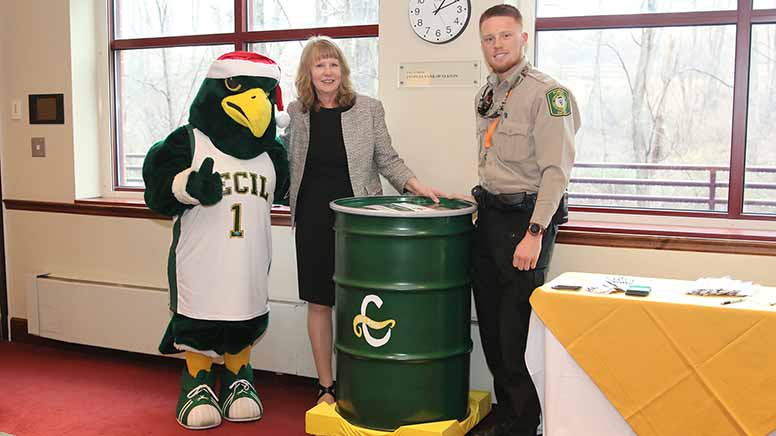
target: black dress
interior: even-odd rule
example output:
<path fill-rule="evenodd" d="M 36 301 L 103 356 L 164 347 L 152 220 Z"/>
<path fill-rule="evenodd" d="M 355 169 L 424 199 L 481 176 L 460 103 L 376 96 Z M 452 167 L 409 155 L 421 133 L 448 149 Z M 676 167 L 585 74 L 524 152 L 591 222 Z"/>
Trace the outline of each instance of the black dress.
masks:
<path fill-rule="evenodd" d="M 341 198 L 354 196 L 350 180 L 341 124 L 341 113 L 350 108 L 322 108 L 318 111 L 310 110 L 310 141 L 295 211 L 296 232 L 295 236 L 299 294 L 300 299 L 316 304 L 334 306 L 334 283 L 332 279 L 334 271 L 334 215 L 329 206 L 329 202 Z"/>

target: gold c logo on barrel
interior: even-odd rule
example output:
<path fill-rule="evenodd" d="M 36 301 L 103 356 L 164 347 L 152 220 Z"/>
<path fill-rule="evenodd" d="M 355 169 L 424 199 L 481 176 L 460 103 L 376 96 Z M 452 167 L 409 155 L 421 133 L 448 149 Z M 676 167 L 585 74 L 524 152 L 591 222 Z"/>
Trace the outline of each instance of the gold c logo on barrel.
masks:
<path fill-rule="evenodd" d="M 369 318 L 365 313 L 369 303 L 374 303 L 378 309 L 382 307 L 383 301 L 379 296 L 371 294 L 365 297 L 362 301 L 360 314 L 356 315 L 353 320 L 353 329 L 356 336 L 360 338 L 362 334 L 369 345 L 376 348 L 383 346 L 390 340 L 391 334 L 391 329 L 396 325 L 396 321 L 392 319 L 381 321 L 375 321 Z M 388 330 L 382 338 L 377 339 L 370 335 L 369 328 L 380 330 L 384 328 L 388 326 Z"/>

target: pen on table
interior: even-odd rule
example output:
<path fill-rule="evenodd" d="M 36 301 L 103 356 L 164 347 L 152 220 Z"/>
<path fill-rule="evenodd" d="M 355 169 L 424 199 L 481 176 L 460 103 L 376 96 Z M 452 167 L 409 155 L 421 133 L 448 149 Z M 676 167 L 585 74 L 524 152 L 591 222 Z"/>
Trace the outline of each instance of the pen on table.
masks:
<path fill-rule="evenodd" d="M 725 305 L 732 304 L 744 301 L 746 299 L 742 298 L 736 298 L 738 299 L 727 300 L 720 303 L 721 305 Z"/>
<path fill-rule="evenodd" d="M 605 283 L 609 284 L 611 286 L 616 290 L 620 291 L 624 291 L 626 290 L 614 282 L 607 280 L 605 280 Z"/>

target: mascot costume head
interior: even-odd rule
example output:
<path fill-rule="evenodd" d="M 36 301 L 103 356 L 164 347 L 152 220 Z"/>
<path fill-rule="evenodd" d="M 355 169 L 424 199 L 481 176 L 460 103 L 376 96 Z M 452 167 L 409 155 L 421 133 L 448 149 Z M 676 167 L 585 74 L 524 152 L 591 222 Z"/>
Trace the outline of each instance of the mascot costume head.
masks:
<path fill-rule="evenodd" d="M 174 217 L 172 242 L 168 260 L 168 275 L 172 316 L 159 348 L 163 354 L 186 352 L 186 360 L 176 412 L 176 420 L 185 428 L 202 429 L 218 426 L 223 418 L 232 421 L 253 421 L 262 418 L 263 407 L 253 383 L 253 372 L 249 362 L 253 345 L 267 328 L 269 316 L 267 303 L 269 266 L 271 262 L 271 232 L 270 211 L 274 199 L 282 200 L 288 187 L 288 164 L 286 150 L 276 137 L 276 128 L 288 125 L 288 115 L 283 112 L 279 67 L 270 58 L 251 52 L 232 52 L 219 57 L 211 66 L 190 109 L 189 124 L 178 128 L 165 139 L 151 146 L 144 162 L 145 202 L 151 210 Z M 211 362 L 222 357 L 225 365 L 220 375 L 220 390 L 216 396 L 216 375 Z"/>

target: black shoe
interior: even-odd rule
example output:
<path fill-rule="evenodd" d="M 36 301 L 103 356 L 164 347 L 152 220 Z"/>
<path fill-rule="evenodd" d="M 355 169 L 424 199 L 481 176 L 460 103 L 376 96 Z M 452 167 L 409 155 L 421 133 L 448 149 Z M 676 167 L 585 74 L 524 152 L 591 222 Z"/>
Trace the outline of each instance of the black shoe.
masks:
<path fill-rule="evenodd" d="M 473 428 L 467 435 L 476 436 L 537 436 L 535 427 L 526 431 L 524 423 L 522 426 L 519 419 L 512 417 L 495 417 L 489 421 L 484 420 L 478 425 Z"/>
<path fill-rule="evenodd" d="M 506 417 L 498 413 L 491 413 L 470 431 L 466 436 L 505 436 L 509 433 L 504 433 L 511 425 L 511 421 Z"/>
<path fill-rule="evenodd" d="M 488 426 L 483 426 L 479 424 L 473 428 L 466 436 L 501 436 L 500 427 L 496 424 Z"/>
<path fill-rule="evenodd" d="M 512 418 L 506 422 L 502 428 L 501 436 L 542 436 L 537 434 L 537 425 L 530 426 L 526 427 L 525 423 L 520 420 L 516 418 Z"/>

